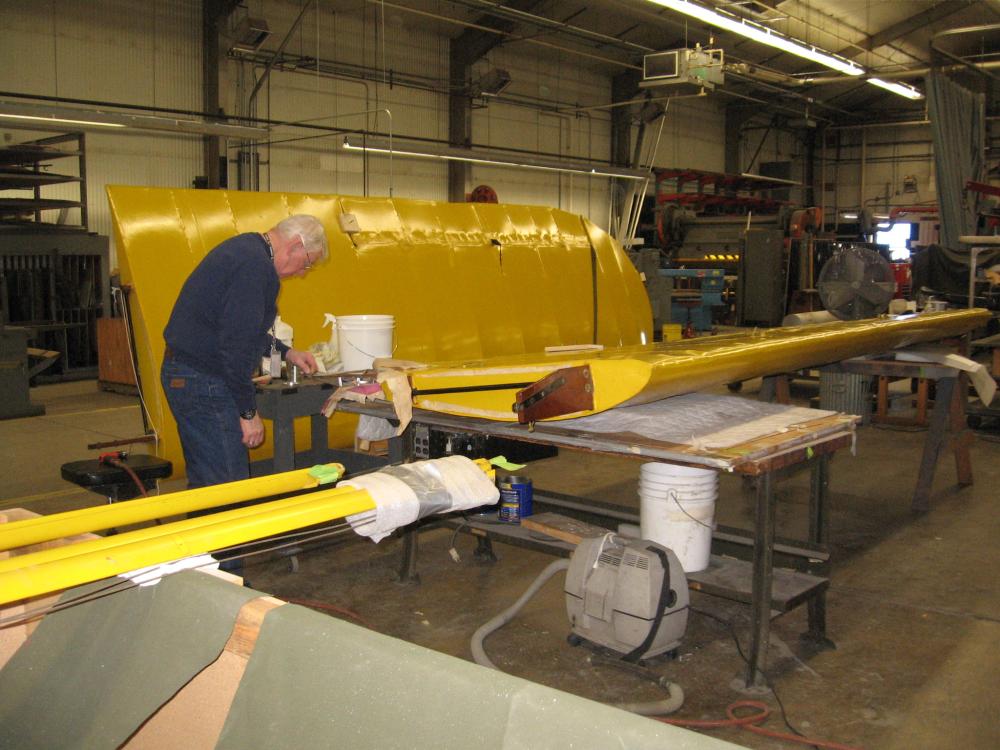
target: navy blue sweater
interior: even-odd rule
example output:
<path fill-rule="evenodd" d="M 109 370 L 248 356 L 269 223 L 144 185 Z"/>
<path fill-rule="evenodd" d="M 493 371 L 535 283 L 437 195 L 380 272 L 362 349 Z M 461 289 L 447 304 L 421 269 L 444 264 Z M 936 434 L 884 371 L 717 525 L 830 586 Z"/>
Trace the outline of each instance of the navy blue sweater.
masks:
<path fill-rule="evenodd" d="M 255 408 L 254 388 L 251 378 L 260 360 L 270 350 L 271 338 L 268 331 L 273 325 L 280 282 L 264 238 L 258 233 L 245 233 L 224 241 L 206 255 L 183 285 L 164 332 L 164 339 L 176 358 L 199 371 L 222 378 L 241 412 Z M 282 354 L 288 349 L 280 342 L 275 342 Z"/>

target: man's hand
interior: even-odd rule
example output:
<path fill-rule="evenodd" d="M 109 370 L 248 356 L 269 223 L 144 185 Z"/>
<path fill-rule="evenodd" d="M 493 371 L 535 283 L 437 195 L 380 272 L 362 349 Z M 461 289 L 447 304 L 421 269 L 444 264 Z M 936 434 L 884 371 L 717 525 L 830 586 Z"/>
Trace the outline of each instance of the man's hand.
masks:
<path fill-rule="evenodd" d="M 242 443 L 249 448 L 257 448 L 263 443 L 264 439 L 265 431 L 263 423 L 259 415 L 255 415 L 251 420 L 239 419 L 242 432 Z"/>
<path fill-rule="evenodd" d="M 298 350 L 293 348 L 288 350 L 285 355 L 285 362 L 296 366 L 305 374 L 310 375 L 317 372 L 318 368 L 314 355 L 308 351 Z"/>

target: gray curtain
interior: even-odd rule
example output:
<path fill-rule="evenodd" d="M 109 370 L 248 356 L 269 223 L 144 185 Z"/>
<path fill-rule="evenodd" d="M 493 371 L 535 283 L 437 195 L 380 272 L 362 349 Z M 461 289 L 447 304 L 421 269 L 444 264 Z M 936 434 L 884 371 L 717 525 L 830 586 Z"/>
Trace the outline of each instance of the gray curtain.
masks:
<path fill-rule="evenodd" d="M 926 80 L 929 116 L 932 131 L 938 199 L 940 210 L 940 244 L 947 250 L 964 252 L 967 248 L 959 242 L 959 236 L 976 234 L 979 195 L 971 192 L 966 195 L 964 189 L 967 180 L 984 181 L 985 104 L 983 95 L 974 93 L 953 82 L 938 71 L 933 71 Z"/>

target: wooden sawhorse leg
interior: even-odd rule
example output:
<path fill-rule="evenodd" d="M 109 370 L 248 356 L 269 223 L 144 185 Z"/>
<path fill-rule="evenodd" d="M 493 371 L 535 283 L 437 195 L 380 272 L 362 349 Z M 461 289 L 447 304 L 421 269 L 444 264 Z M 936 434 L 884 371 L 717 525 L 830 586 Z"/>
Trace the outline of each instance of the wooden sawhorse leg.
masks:
<path fill-rule="evenodd" d="M 937 392 L 932 412 L 911 507 L 914 512 L 927 512 L 931 506 L 929 502 L 936 466 L 942 451 L 949 446 L 954 453 L 958 483 L 961 487 L 971 485 L 973 481 L 969 444 L 972 437 L 965 424 L 965 379 L 963 375 L 938 379 Z"/>

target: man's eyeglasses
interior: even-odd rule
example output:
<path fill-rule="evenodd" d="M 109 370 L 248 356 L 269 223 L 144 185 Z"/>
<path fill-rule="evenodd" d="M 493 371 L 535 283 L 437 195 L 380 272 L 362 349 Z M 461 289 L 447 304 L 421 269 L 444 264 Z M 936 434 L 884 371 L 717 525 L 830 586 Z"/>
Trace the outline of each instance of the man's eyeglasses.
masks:
<path fill-rule="evenodd" d="M 305 261 L 303 271 L 308 271 L 313 267 L 314 261 L 310 257 L 308 251 L 307 253 L 305 242 L 300 234 L 299 237 L 301 244 L 301 248 Z"/>

